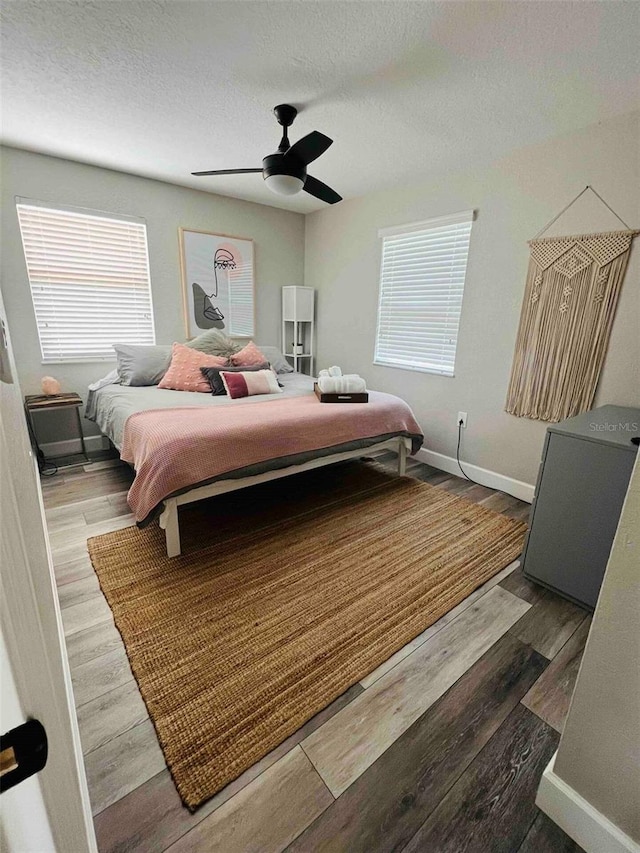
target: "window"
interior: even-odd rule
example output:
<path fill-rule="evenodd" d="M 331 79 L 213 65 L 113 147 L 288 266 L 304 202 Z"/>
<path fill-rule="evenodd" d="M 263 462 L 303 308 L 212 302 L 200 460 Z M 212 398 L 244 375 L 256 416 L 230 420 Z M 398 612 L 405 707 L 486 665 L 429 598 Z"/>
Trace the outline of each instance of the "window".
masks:
<path fill-rule="evenodd" d="M 38 202 L 18 199 L 17 209 L 43 361 L 48 362 L 71 362 L 114 358 L 112 343 L 155 344 L 145 221 L 137 219 L 69 208 L 61 209 Z"/>
<path fill-rule="evenodd" d="M 254 333 L 254 292 L 253 265 L 245 264 L 229 272 L 229 314 L 228 334 L 238 337 L 252 337 Z"/>
<path fill-rule="evenodd" d="M 474 211 L 462 213 L 398 227 L 382 229 L 378 235 L 383 238 L 378 318 L 374 364 L 437 373 L 453 377 L 458 332 L 471 230 Z"/>

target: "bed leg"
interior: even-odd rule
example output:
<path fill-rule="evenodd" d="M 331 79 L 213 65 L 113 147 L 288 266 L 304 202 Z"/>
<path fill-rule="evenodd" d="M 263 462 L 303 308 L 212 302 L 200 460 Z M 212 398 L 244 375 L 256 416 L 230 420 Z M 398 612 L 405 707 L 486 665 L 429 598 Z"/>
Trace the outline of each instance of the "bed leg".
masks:
<path fill-rule="evenodd" d="M 180 555 L 181 551 L 179 526 L 178 515 L 178 506 L 175 499 L 169 499 L 165 501 L 165 507 L 160 517 L 159 522 L 161 528 L 165 530 L 167 557 L 175 557 Z"/>
<path fill-rule="evenodd" d="M 404 438 L 400 438 L 398 446 L 398 474 L 402 476 L 406 474 L 406 463 L 407 449 L 406 444 Z"/>

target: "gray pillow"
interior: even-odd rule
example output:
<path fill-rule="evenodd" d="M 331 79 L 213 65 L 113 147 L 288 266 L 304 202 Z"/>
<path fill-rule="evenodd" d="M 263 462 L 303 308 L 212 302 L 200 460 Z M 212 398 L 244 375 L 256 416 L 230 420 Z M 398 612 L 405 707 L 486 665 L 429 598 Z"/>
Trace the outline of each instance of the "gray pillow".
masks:
<path fill-rule="evenodd" d="M 294 368 L 291 366 L 282 353 L 277 347 L 257 345 L 261 352 L 265 355 L 265 359 L 270 362 L 271 366 L 275 370 L 277 374 L 281 374 L 294 372 Z"/>
<path fill-rule="evenodd" d="M 161 381 L 169 366 L 172 354 L 172 347 L 168 345 L 153 345 L 149 346 L 122 344 L 113 344 L 117 359 L 117 370 L 121 385 L 140 386 L 147 386 L 156 385 Z"/>
<path fill-rule="evenodd" d="M 198 336 L 186 342 L 185 346 L 197 350 L 206 354 L 229 358 L 243 347 L 237 344 L 229 337 L 219 330 L 215 329 L 211 329 L 204 332 Z"/>

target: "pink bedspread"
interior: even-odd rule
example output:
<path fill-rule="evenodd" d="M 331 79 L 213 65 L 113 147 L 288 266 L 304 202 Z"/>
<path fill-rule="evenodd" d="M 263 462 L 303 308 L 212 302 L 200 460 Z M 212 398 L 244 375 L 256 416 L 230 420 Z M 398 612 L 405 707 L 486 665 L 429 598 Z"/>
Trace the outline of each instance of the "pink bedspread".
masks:
<path fill-rule="evenodd" d="M 128 495 L 128 501 L 138 522 L 146 520 L 166 497 L 248 466 L 279 460 L 285 467 L 286 457 L 334 447 L 360 440 L 403 434 L 414 439 L 414 451 L 422 442 L 422 432 L 408 405 L 397 397 L 379 392 L 370 392 L 369 402 L 362 404 L 322 404 L 312 395 L 237 406 L 163 409 L 135 413 L 128 418 L 125 425 L 121 458 L 135 467 L 136 477 Z"/>

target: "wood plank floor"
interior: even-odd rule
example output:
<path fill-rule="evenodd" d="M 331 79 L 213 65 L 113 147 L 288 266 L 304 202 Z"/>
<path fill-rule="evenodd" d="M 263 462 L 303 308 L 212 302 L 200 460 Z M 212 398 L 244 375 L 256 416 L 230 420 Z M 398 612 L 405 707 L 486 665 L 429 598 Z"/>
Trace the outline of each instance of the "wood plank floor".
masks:
<path fill-rule="evenodd" d="M 509 566 L 305 725 L 193 814 L 182 807 L 131 671 L 123 645 L 86 553 L 86 538 L 133 523 L 125 497 L 133 475 L 115 459 L 97 463 L 65 469 L 43 480 L 43 492 L 98 842 L 100 852 L 242 853 L 396 851 L 499 851 L 503 853 L 580 853 L 580 849 L 535 807 L 535 794 L 541 773 L 557 745 L 590 624 L 588 613 L 524 579 L 517 563 Z M 407 474 L 509 516 L 526 520 L 530 506 L 508 496 L 409 459 Z M 377 462 L 393 470 L 395 459 L 380 457 Z"/>

